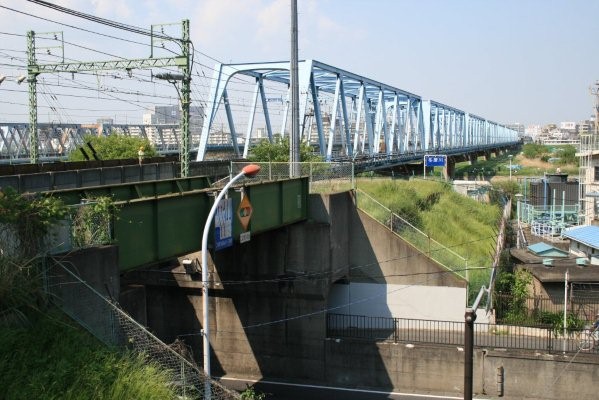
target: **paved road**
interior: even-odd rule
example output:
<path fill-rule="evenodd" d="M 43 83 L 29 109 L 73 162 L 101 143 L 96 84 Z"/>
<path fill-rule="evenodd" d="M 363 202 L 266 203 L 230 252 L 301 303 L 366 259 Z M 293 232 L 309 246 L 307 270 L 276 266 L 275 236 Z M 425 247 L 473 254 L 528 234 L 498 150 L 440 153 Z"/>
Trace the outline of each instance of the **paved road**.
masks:
<path fill-rule="evenodd" d="M 404 400 L 432 400 L 455 399 L 463 399 L 463 397 L 405 393 L 336 388 L 312 385 L 303 385 L 280 382 L 264 381 L 260 381 L 256 382 L 247 380 L 232 378 L 221 378 L 221 383 L 228 388 L 241 391 L 246 388 L 246 384 L 253 385 L 258 392 L 262 392 L 267 394 L 267 400 L 377 400 L 385 400 L 389 399 Z"/>

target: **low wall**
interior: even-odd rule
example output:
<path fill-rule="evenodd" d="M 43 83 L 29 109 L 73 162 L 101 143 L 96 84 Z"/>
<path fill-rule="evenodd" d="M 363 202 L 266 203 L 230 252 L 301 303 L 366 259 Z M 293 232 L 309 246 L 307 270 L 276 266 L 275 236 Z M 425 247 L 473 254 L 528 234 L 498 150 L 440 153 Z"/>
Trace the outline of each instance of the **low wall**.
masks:
<path fill-rule="evenodd" d="M 324 352 L 326 385 L 376 389 L 380 390 L 440 394 L 459 397 L 463 396 L 464 378 L 464 350 L 460 347 L 398 343 L 371 343 L 355 340 L 331 339 L 325 341 Z M 597 383 L 599 379 L 599 356 L 586 354 L 552 355 L 532 352 L 502 351 L 475 349 L 473 363 L 473 392 L 477 395 L 487 395 L 492 398 L 519 399 L 576 399 L 596 396 Z M 503 377 L 503 384 L 498 384 L 498 377 Z"/>

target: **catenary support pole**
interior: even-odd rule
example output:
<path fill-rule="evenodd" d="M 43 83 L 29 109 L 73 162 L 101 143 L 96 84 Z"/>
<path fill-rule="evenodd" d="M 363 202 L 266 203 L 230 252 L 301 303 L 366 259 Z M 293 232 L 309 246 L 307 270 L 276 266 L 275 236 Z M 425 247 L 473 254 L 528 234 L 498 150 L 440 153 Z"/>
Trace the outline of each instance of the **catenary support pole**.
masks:
<path fill-rule="evenodd" d="M 297 0 L 291 0 L 291 47 L 290 70 L 291 92 L 291 102 L 292 114 L 290 141 L 290 176 L 295 177 L 299 176 L 300 148 L 300 135 L 299 112 L 299 93 L 298 70 L 298 28 L 297 5 Z"/>

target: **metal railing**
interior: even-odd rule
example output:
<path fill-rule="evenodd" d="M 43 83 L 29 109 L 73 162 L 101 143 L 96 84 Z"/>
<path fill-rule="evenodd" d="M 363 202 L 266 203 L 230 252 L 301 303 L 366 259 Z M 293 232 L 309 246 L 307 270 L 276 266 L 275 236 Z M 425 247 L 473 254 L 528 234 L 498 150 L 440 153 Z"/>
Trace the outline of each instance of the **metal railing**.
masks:
<path fill-rule="evenodd" d="M 427 320 L 336 314 L 327 314 L 326 325 L 327 338 L 339 339 L 346 338 L 373 341 L 382 341 L 412 343 L 422 343 L 442 345 L 464 346 L 465 322 Z M 586 338 L 587 330 L 571 330 L 567 337 L 560 336 L 550 326 L 524 326 L 478 323 L 474 324 L 474 345 L 480 347 L 502 349 L 513 349 L 555 352 L 580 352 L 580 343 Z M 597 354 L 597 348 L 586 350 Z"/>
<path fill-rule="evenodd" d="M 247 165 L 252 164 L 260 165 L 261 169 L 254 179 L 265 181 L 271 181 L 283 179 L 288 179 L 292 177 L 309 177 L 309 187 L 310 193 L 324 193 L 339 192 L 354 189 L 354 164 L 350 162 L 302 162 L 298 163 L 280 162 L 231 162 L 231 176 L 235 175 Z"/>
<path fill-rule="evenodd" d="M 467 279 L 467 260 L 456 252 L 438 242 L 422 231 L 414 226 L 369 195 L 360 189 L 356 189 L 357 207 L 378 221 L 432 259 L 442 265 L 459 275 Z"/>
<path fill-rule="evenodd" d="M 209 399 L 218 400 L 239 399 L 240 395 L 226 388 L 217 382 L 206 377 L 203 371 L 196 366 L 189 352 L 181 345 L 171 347 L 163 342 L 119 308 L 116 304 L 106 298 L 80 278 L 73 269 L 56 260 L 52 260 L 52 265 L 45 270 L 44 278 L 45 288 L 50 297 L 63 311 L 105 344 L 120 349 L 144 355 L 150 361 L 156 363 L 168 373 L 173 387 L 180 399 L 205 399 L 209 393 Z"/>

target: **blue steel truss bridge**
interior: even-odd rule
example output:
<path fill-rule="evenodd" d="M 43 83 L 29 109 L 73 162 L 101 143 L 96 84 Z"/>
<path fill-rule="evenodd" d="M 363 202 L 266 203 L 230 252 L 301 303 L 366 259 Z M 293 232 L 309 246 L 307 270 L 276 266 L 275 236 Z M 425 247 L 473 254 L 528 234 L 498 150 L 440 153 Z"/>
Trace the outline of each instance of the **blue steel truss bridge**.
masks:
<path fill-rule="evenodd" d="M 419 95 L 315 60 L 299 61 L 299 98 L 300 140 L 307 144 L 326 161 L 354 161 L 359 170 L 372 170 L 422 161 L 425 154 L 445 155 L 455 159 L 468 159 L 513 147 L 520 143 L 517 132 L 501 124 L 433 100 L 423 100 Z M 189 146 L 191 155 L 200 161 L 218 157 L 236 159 L 247 157 L 253 146 L 263 140 L 273 141 L 278 137 L 285 138 L 291 130 L 289 61 L 245 64 L 216 64 L 210 90 L 202 107 L 204 111 L 204 119 L 190 129 Z M 115 133 L 146 138 L 163 154 L 181 153 L 181 128 L 176 125 L 157 125 L 47 124 L 39 123 L 38 129 L 40 161 L 58 159 L 84 144 L 84 135 L 106 135 Z M 0 123 L 0 162 L 27 162 L 30 154 L 29 127 L 27 123 Z"/>
<path fill-rule="evenodd" d="M 451 156 L 484 154 L 519 144 L 517 132 L 503 125 L 433 100 L 423 100 L 420 96 L 384 83 L 313 60 L 303 60 L 298 65 L 300 139 L 311 146 L 327 161 L 355 160 L 367 165 L 366 169 L 375 169 L 422 160 L 425 154 L 439 154 Z M 254 142 L 265 139 L 272 141 L 276 134 L 284 138 L 290 131 L 290 75 L 288 62 L 243 64 L 216 64 L 197 153 L 197 161 L 205 160 L 210 143 L 224 142 L 243 144 L 235 149 L 237 157 L 247 157 Z M 253 90 L 246 100 L 245 107 L 241 107 L 229 98 L 228 92 L 242 82 L 253 82 Z M 257 119 L 261 127 L 256 128 Z"/>

